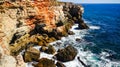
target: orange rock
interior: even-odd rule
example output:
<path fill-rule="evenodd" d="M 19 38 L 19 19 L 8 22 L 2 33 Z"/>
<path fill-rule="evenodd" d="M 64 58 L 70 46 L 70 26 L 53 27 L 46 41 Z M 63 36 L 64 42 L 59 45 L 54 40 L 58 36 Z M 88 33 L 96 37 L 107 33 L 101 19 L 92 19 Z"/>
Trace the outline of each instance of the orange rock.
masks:
<path fill-rule="evenodd" d="M 49 1 L 51 0 L 44 0 L 40 1 L 36 0 L 32 3 L 31 2 L 32 6 L 34 6 L 37 13 L 38 14 L 34 17 L 38 19 L 42 19 L 43 21 L 47 26 L 51 28 L 55 28 L 56 27 L 55 22 L 55 18 L 54 20 L 55 16 L 53 9 L 49 7 L 51 2 Z M 33 23 L 35 19 L 34 18 L 32 19 L 27 19 L 26 23 L 28 24 L 26 25 L 32 26 L 30 27 L 34 28 L 34 24 Z"/>

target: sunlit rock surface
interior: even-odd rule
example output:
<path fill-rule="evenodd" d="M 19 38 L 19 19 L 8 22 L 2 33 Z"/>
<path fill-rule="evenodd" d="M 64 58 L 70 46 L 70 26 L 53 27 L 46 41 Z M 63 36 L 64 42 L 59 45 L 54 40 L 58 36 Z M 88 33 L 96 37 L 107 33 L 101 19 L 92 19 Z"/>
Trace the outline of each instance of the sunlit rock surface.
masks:
<path fill-rule="evenodd" d="M 61 37 L 67 36 L 70 34 L 74 34 L 69 30 L 76 22 L 80 25 L 77 27 L 81 27 L 81 29 L 88 29 L 87 25 L 82 21 L 82 13 L 84 12 L 83 7 L 79 6 L 76 7 L 80 9 L 78 11 L 74 11 L 75 10 L 71 7 L 76 6 L 71 3 L 57 2 L 59 1 L 53 0 L 36 0 L 32 1 L 28 0 L 27 1 L 23 0 L 10 0 L 5 1 L 0 1 L 0 67 L 25 67 L 25 63 L 23 59 L 24 51 L 28 50 L 30 48 L 28 47 L 39 46 L 46 47 L 49 49 L 45 49 L 45 52 L 49 54 L 53 54 L 57 51 L 52 47 L 54 46 L 49 46 L 49 43 L 61 39 Z M 45 60 L 43 59 L 39 59 L 41 60 L 38 64 L 38 67 L 39 67 L 39 65 L 43 65 L 44 67 L 43 63 L 40 62 Z M 29 54 L 30 61 L 27 62 L 33 61 Z M 37 59 L 40 54 L 39 55 L 39 50 L 37 54 Z M 73 11 L 73 12 L 70 12 L 70 10 L 74 10 Z M 57 65 L 53 64 L 54 67 Z M 33 54 L 34 57 L 36 54 L 34 55 L 34 51 Z M 74 12 L 76 15 L 73 15 Z M 54 63 L 52 62 L 50 61 L 50 63 Z M 43 47 L 42 50 L 44 51 Z M 27 52 L 30 53 L 30 51 Z M 76 8 L 74 9 L 76 10 Z"/>

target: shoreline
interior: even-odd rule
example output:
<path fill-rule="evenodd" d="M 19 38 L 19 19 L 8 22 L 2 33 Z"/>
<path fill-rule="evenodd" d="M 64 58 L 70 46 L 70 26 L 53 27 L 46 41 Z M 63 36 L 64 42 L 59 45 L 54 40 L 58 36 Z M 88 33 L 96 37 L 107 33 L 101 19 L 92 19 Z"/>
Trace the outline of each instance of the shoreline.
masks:
<path fill-rule="evenodd" d="M 88 29 L 89 27 L 85 24 L 83 19 L 82 18 L 82 14 L 84 11 L 83 7 L 79 5 L 76 5 L 72 3 L 63 2 L 51 1 L 48 0 L 44 1 L 39 1 L 29 2 L 31 1 L 12 2 L 6 1 L 0 4 L 1 9 L 0 14 L 1 15 L 0 17 L 2 29 L 1 35 L 2 34 L 5 36 L 0 35 L 2 41 L 0 43 L 2 44 L 0 47 L 2 52 L 0 52 L 0 62 L 3 64 L 0 64 L 0 66 L 11 67 L 26 67 L 25 62 L 30 62 L 35 61 L 38 63 L 36 64 L 32 64 L 36 67 L 42 66 L 40 65 L 46 66 L 47 64 L 51 66 L 49 67 L 55 67 L 56 65 L 65 67 L 63 66 L 65 65 L 60 62 L 67 62 L 72 60 L 76 57 L 77 53 L 77 50 L 72 46 L 70 46 L 70 45 L 63 48 L 58 50 L 55 49 L 54 46 L 48 44 L 50 43 L 61 39 L 61 37 L 65 37 L 69 35 L 74 35 L 74 32 L 70 31 L 70 28 L 76 23 L 78 24 L 78 28 L 76 29 Z M 54 61 L 46 58 L 39 58 L 41 54 L 41 52 L 44 52 L 48 54 L 53 54 L 54 58 L 55 58 L 58 60 L 56 64 L 55 65 Z M 38 49 L 40 50 L 35 49 L 34 46 L 40 46 L 42 47 Z M 59 45 L 62 43 L 58 42 L 56 45 L 60 46 Z M 10 61 L 6 58 L 9 57 L 10 57 L 11 60 Z M 6 64 L 4 64 L 3 60 L 6 60 Z M 46 63 L 43 62 L 48 62 Z"/>

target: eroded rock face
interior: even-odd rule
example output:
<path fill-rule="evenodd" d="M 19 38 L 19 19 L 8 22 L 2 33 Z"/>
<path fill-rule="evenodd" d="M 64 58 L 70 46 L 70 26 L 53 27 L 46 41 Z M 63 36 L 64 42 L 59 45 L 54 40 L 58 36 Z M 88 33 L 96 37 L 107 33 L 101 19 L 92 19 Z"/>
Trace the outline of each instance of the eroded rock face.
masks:
<path fill-rule="evenodd" d="M 40 51 L 39 51 L 36 49 L 31 47 L 27 49 L 23 56 L 24 58 L 24 60 L 25 62 L 38 61 L 38 60 L 40 56 Z"/>
<path fill-rule="evenodd" d="M 56 67 L 56 64 L 55 66 L 54 61 L 46 58 L 43 58 L 39 60 L 38 64 L 35 65 L 35 67 Z"/>
<path fill-rule="evenodd" d="M 84 22 L 81 18 L 79 21 L 81 23 L 77 23 L 80 25 L 77 26 L 81 29 L 89 29 L 89 28 Z"/>
<path fill-rule="evenodd" d="M 1 57 L 0 62 L 0 67 L 16 67 L 16 61 L 14 57 L 6 55 L 5 55 Z"/>
<path fill-rule="evenodd" d="M 15 67 L 26 67 L 26 65 L 23 59 L 23 56 L 22 55 L 18 55 L 16 58 L 17 62 L 17 66 Z"/>
<path fill-rule="evenodd" d="M 65 7 L 63 9 L 66 17 L 68 17 L 70 19 L 74 20 L 74 22 L 78 24 L 78 28 L 81 29 L 88 29 L 89 28 L 84 22 L 82 18 L 82 15 L 84 11 L 84 8 L 82 6 L 73 4 L 74 3 L 64 3 L 66 4 L 62 7 Z"/>
<path fill-rule="evenodd" d="M 4 52 L 3 48 L 0 46 L 0 67 L 16 67 L 16 61 L 14 57 L 9 55 L 6 55 Z"/>
<path fill-rule="evenodd" d="M 7 1 L 2 3 L 0 3 L 0 67 L 23 67 L 25 66 L 24 62 L 22 58 L 19 54 L 23 49 L 26 49 L 24 56 L 24 58 L 25 62 L 38 61 L 39 57 L 40 57 L 40 53 L 39 51 L 35 49 L 30 47 L 32 42 L 33 45 L 31 46 L 35 46 L 35 45 L 48 47 L 48 49 L 44 49 L 44 48 L 41 50 L 46 52 L 49 54 L 53 54 L 55 53 L 55 49 L 51 46 L 50 47 L 48 43 L 61 39 L 61 37 L 66 36 L 73 34 L 73 32 L 69 31 L 69 30 L 76 21 L 79 25 L 79 28 L 84 29 L 88 28 L 87 26 L 82 19 L 82 15 L 83 11 L 82 7 L 78 6 L 74 6 L 73 4 L 65 4 L 63 8 L 63 5 L 57 5 L 56 2 L 57 4 L 56 0 L 41 0 L 39 1 L 35 0 L 34 2 L 28 1 L 23 1 L 11 2 Z M 56 54 L 57 59 L 64 62 L 68 61 L 73 60 L 77 52 L 73 47 L 69 46 L 69 47 L 64 48 L 66 49 L 59 50 L 58 54 Z M 51 66 L 49 67 L 54 67 L 56 66 L 52 60 L 47 59 L 43 58 L 44 59 L 40 59 L 39 63 L 35 66 L 38 67 L 46 67 Z M 60 64 L 60 66 L 64 66 L 62 65 Z M 14 55 L 12 56 L 9 55 Z M 16 61 L 15 59 L 16 58 Z M 63 59 L 60 59 L 61 58 Z M 49 63 L 46 63 L 47 62 Z M 58 64 L 59 66 L 59 63 Z"/>
<path fill-rule="evenodd" d="M 58 60 L 64 62 L 70 61 L 74 59 L 76 57 L 77 53 L 77 49 L 75 49 L 75 48 L 71 46 L 67 46 L 67 47 L 63 49 L 59 49 L 57 54 L 55 55 L 57 59 Z"/>

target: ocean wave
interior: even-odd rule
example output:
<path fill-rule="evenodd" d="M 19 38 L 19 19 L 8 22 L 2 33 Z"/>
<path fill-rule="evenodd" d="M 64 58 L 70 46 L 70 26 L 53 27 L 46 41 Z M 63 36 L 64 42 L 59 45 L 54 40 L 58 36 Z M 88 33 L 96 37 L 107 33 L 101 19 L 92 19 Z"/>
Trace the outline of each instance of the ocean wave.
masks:
<path fill-rule="evenodd" d="M 67 37 L 62 37 L 62 39 L 49 44 L 53 45 L 55 46 L 53 47 L 55 47 L 55 49 L 63 48 L 64 47 L 68 45 L 71 45 L 75 47 L 76 49 L 77 47 L 78 53 L 76 57 L 73 61 L 66 62 L 62 63 L 67 67 L 84 67 L 81 63 L 77 58 L 78 57 L 80 57 L 80 60 L 87 65 L 89 65 L 91 67 L 120 67 L 120 62 L 114 62 L 108 59 L 106 59 L 106 57 L 111 55 L 109 54 L 113 51 L 109 50 L 104 50 L 101 52 L 102 53 L 98 55 L 93 53 L 89 50 L 85 50 L 85 47 L 88 46 L 88 47 L 91 46 L 96 46 L 95 43 L 91 42 L 87 42 L 86 39 L 85 41 L 83 37 L 87 35 L 85 34 L 89 34 L 90 33 L 86 30 L 75 30 L 74 28 L 78 26 L 76 25 L 74 25 L 71 30 L 75 32 L 75 35 L 70 35 Z M 52 58 L 53 56 L 54 55 L 44 54 L 46 53 L 41 53 L 41 57 L 39 58 L 47 58 L 52 59 L 56 61 L 56 60 Z M 26 67 L 33 67 L 32 64 L 33 63 L 28 63 L 27 62 Z M 95 29 L 99 29 L 101 28 L 97 26 L 93 26 L 89 28 Z M 57 42 L 61 42 L 61 45 L 59 46 L 54 45 L 55 44 Z M 78 42 L 74 39 L 79 38 L 82 40 L 79 42 Z M 36 47 L 34 48 L 38 49 L 41 47 Z M 91 44 L 93 45 L 90 45 Z"/>
<path fill-rule="evenodd" d="M 85 64 L 90 66 L 91 67 L 119 67 L 120 66 L 120 62 L 115 61 L 117 62 L 113 61 L 112 61 L 108 59 L 105 58 L 110 55 L 108 52 L 102 51 L 100 55 L 95 54 L 90 51 L 91 50 L 84 51 L 85 47 L 89 45 L 89 42 L 90 44 L 94 44 L 89 46 L 96 46 L 95 43 L 91 42 L 90 42 L 85 41 L 82 37 L 87 36 L 85 35 L 90 33 L 86 30 L 76 30 L 78 31 L 74 30 L 74 27 L 77 27 L 75 26 L 74 25 L 72 30 L 75 32 L 75 35 L 73 35 L 63 40 L 70 40 L 67 42 L 71 42 L 72 40 L 73 44 L 72 45 L 76 47 L 78 49 L 78 53 L 77 57 L 81 57 L 80 58 Z M 75 58 L 74 60 L 66 63 L 64 64 L 68 67 L 82 67 L 82 64 L 78 61 L 79 60 Z M 90 29 L 100 29 L 100 27 L 98 26 L 90 26 Z M 80 38 L 83 40 L 79 43 L 78 44 L 75 40 L 75 38 Z M 111 54 L 111 52 L 114 53 L 113 51 L 109 50 L 108 50 Z M 79 35 L 76 35 L 77 34 Z"/>
<path fill-rule="evenodd" d="M 92 29 L 100 29 L 100 27 L 98 26 L 89 26 L 91 30 Z"/>

